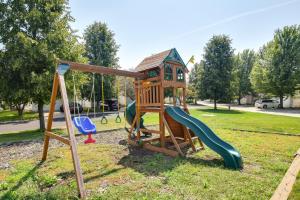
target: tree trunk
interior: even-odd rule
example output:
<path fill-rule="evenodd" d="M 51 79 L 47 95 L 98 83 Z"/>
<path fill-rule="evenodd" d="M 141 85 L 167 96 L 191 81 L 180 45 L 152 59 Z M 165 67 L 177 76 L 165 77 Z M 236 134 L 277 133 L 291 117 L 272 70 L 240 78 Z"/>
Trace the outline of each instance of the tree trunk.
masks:
<path fill-rule="evenodd" d="M 215 101 L 217 101 L 215 97 L 214 100 L 214 110 L 217 110 L 217 102 Z"/>
<path fill-rule="evenodd" d="M 239 95 L 238 100 L 238 105 L 241 105 L 241 97 Z"/>
<path fill-rule="evenodd" d="M 39 102 L 38 103 L 38 110 L 39 116 L 40 130 L 43 131 L 45 130 L 45 121 L 44 117 L 43 102 L 41 101 Z"/>
<path fill-rule="evenodd" d="M 279 108 L 283 108 L 283 95 L 280 95 L 280 101 Z"/>
<path fill-rule="evenodd" d="M 25 106 L 25 104 L 18 104 L 20 105 L 16 105 L 16 107 L 18 114 L 19 119 L 23 120 L 23 113 Z"/>

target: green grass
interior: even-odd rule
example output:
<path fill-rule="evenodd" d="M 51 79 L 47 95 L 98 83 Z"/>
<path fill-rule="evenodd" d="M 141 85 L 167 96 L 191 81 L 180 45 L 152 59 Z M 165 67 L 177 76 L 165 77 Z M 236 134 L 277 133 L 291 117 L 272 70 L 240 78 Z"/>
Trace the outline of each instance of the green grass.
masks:
<path fill-rule="evenodd" d="M 19 120 L 22 119 L 18 116 L 18 112 L 17 111 L 3 110 L 5 111 L 0 111 L 0 122 L 11 121 Z M 25 111 L 23 114 L 23 120 L 29 120 L 38 119 L 38 113 L 34 112 L 29 112 Z"/>
<path fill-rule="evenodd" d="M 199 152 L 187 158 L 172 158 L 159 154 L 152 154 L 138 155 L 138 149 L 134 149 L 129 153 L 123 146 L 117 145 L 101 144 L 89 145 L 79 144 L 78 149 L 84 176 L 85 185 L 91 199 L 211 199 L 269 199 L 276 188 L 293 158 L 293 154 L 300 144 L 300 138 L 296 136 L 285 136 L 273 134 L 264 134 L 216 129 L 220 137 L 231 143 L 238 148 L 243 156 L 245 166 L 242 172 L 225 169 L 221 158 L 212 151 L 208 149 Z M 50 150 L 48 159 L 44 164 L 39 164 L 39 156 L 24 160 L 16 160 L 12 162 L 13 168 L 9 170 L 0 170 L 0 198 L 7 199 L 76 199 L 76 186 L 70 152 L 67 146 Z"/>
<path fill-rule="evenodd" d="M 300 145 L 300 127 L 298 118 L 235 111 L 204 109 L 191 110 L 191 114 L 208 124 L 221 138 L 235 146 L 241 152 L 244 162 L 244 168 L 242 172 L 225 169 L 221 157 L 208 148 L 186 158 L 172 158 L 159 154 L 146 153 L 140 154 L 140 149 L 128 149 L 124 146 L 110 144 L 78 145 L 78 149 L 86 187 L 90 199 L 228 199 L 269 199 L 284 175 L 293 159 L 293 155 Z M 66 146 L 50 150 L 48 159 L 45 163 L 39 164 L 39 154 L 29 159 L 18 159 L 10 163 L 13 167 L 9 169 L 0 169 L 0 199 L 40 199 L 76 199 L 77 192 L 70 152 Z M 98 131 L 105 130 L 123 128 L 125 123 L 116 124 L 111 116 L 108 124 L 104 125 L 95 119 Z M 158 117 L 154 114 L 146 114 L 144 118 L 147 125 L 156 124 Z M 299 199 L 300 189 L 299 175 L 290 199 Z M 41 138 L 42 134 L 36 130 L 22 135 L 27 135 L 25 139 Z M 15 133 L 10 137 L 20 140 L 19 135 Z M 232 130 L 233 129 L 244 129 L 252 132 Z M 288 136 L 282 134 L 291 134 L 296 136 Z M 260 133 L 262 131 L 271 133 L 270 134 Z M 4 139 L 0 134 L 0 141 Z M 272 132 L 281 133 L 281 134 L 272 134 Z M 7 133 L 4 138 L 9 137 Z"/>
<path fill-rule="evenodd" d="M 300 127 L 299 118 L 293 117 L 273 115 L 259 113 L 238 111 L 221 109 L 216 110 L 210 109 L 192 109 L 190 111 L 192 116 L 200 119 L 212 128 L 233 129 L 238 129 L 252 131 L 260 132 L 260 131 L 273 133 L 271 132 L 286 134 L 293 134 L 300 135 Z"/>
<path fill-rule="evenodd" d="M 293 187 L 293 189 L 289 197 L 289 200 L 299 200 L 300 198 L 300 174 L 298 174 L 296 181 Z"/>

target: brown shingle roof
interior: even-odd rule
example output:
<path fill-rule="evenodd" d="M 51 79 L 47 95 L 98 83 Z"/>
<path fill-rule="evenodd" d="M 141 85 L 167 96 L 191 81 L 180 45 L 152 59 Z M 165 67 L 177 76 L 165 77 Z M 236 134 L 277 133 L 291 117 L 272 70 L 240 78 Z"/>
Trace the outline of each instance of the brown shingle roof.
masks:
<path fill-rule="evenodd" d="M 137 71 L 142 71 L 153 68 L 158 67 L 170 53 L 172 49 L 171 49 L 164 51 L 145 58 L 135 69 Z"/>

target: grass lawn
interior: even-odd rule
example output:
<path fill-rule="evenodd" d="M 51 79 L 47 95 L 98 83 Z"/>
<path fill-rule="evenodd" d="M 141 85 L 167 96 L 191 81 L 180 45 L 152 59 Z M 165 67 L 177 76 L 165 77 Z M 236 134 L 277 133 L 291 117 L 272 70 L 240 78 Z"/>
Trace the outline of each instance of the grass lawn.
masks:
<path fill-rule="evenodd" d="M 293 159 L 293 155 L 300 146 L 300 127 L 298 118 L 243 112 L 222 110 L 216 111 L 209 109 L 191 110 L 191 114 L 204 121 L 224 140 L 232 144 L 240 151 L 244 161 L 244 169 L 240 171 L 229 170 L 224 168 L 222 158 L 211 150 L 207 148 L 203 151 L 198 152 L 185 158 L 172 158 L 156 153 L 152 153 L 136 148 L 131 148 L 118 144 L 102 144 L 86 145 L 79 143 L 78 148 L 87 191 L 90 199 L 232 199 L 269 199 L 284 175 Z M 70 152 L 67 147 L 61 147 L 50 150 L 47 162 L 39 164 L 40 154 L 33 156 L 28 159 L 15 159 L 10 164 L 14 167 L 7 169 L 0 169 L 0 198 L 7 199 L 76 199 L 77 192 Z M 124 127 L 124 123 L 118 124 L 111 123 L 104 125 L 96 122 L 98 130 L 104 130 Z M 152 114 L 146 114 L 145 119 L 146 124 L 157 124 L 157 117 Z M 299 178 L 292 194 L 290 199 L 299 199 Z M 289 136 L 278 134 L 272 134 L 271 132 L 294 134 L 296 136 Z M 244 129 L 252 132 L 232 130 L 230 129 Z M 260 133 L 260 131 L 265 131 L 271 134 Z M 110 131 L 112 138 L 115 131 Z M 125 139 L 127 133 L 123 130 Z"/>
<path fill-rule="evenodd" d="M 298 174 L 296 181 L 293 187 L 293 189 L 289 197 L 289 200 L 299 200 L 300 198 L 300 174 Z"/>
<path fill-rule="evenodd" d="M 10 121 L 19 120 L 20 120 L 19 115 L 18 117 L 18 113 L 17 111 L 3 110 L 5 111 L 0 111 L 0 122 Z M 24 111 L 23 118 L 23 120 L 29 120 L 38 119 L 38 113 L 34 112 L 30 112 Z"/>

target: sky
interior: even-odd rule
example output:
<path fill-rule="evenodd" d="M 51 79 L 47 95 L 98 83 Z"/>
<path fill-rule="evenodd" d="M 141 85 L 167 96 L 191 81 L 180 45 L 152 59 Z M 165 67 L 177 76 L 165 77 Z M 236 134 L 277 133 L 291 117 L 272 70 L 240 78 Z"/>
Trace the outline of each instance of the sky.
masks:
<path fill-rule="evenodd" d="M 257 50 L 264 44 L 271 40 L 275 30 L 284 26 L 289 25 L 300 24 L 300 0 L 253 0 L 249 1 L 231 0 L 154 0 L 69 0 L 71 15 L 75 18 L 75 22 L 71 23 L 73 29 L 77 30 L 79 36 L 82 36 L 86 27 L 96 21 L 105 22 L 108 26 L 115 34 L 115 39 L 120 48 L 118 52 L 119 62 L 120 66 L 124 69 L 134 68 L 146 57 L 159 52 L 175 47 L 186 63 L 193 54 L 198 62 L 203 58 L 203 50 L 206 44 L 213 35 L 224 34 L 228 35 L 232 40 L 232 46 L 237 54 L 247 48 Z"/>

